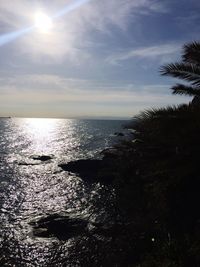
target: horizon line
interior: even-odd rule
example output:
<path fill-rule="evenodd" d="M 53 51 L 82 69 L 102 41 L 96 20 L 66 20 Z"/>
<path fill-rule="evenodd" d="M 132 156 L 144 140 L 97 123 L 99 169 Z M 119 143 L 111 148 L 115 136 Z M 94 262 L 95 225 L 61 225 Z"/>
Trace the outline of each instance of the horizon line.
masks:
<path fill-rule="evenodd" d="M 57 116 L 59 117 L 41 116 L 42 117 L 36 116 L 4 116 L 0 116 L 0 119 L 7 119 L 5 118 L 14 119 L 78 119 L 99 120 L 130 120 L 134 117 L 122 116 L 77 116 L 61 117 Z"/>

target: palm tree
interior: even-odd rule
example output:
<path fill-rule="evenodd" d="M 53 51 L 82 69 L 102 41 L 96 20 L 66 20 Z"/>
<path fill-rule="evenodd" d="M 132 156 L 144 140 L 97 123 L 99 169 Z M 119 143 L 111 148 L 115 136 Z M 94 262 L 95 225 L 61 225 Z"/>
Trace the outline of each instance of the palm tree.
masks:
<path fill-rule="evenodd" d="M 189 83 L 187 84 L 181 84 L 179 83 L 172 87 L 173 94 L 187 95 L 192 96 L 194 97 L 192 101 L 193 104 L 200 104 L 200 43 L 198 42 L 195 42 L 185 45 L 183 49 L 182 60 L 181 62 L 173 63 L 166 65 L 161 68 L 161 74 L 170 76 L 184 80 L 185 81 Z"/>

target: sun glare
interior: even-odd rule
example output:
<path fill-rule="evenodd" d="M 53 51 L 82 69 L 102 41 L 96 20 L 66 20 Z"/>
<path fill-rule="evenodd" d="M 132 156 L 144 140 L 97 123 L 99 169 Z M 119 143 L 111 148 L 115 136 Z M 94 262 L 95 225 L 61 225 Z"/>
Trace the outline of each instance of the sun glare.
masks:
<path fill-rule="evenodd" d="M 40 12 L 35 15 L 35 25 L 41 32 L 46 33 L 52 28 L 53 22 L 52 24 L 52 19 L 44 13 Z"/>

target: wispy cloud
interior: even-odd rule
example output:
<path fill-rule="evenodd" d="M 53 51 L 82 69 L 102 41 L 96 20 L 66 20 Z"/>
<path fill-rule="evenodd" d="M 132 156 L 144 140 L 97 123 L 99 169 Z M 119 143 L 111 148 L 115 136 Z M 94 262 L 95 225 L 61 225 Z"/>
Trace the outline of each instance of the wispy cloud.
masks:
<path fill-rule="evenodd" d="M 154 12 L 163 12 L 165 8 L 159 1 L 153 0 L 100 0 L 91 0 L 65 16 L 55 19 L 54 24 L 54 28 L 46 35 L 39 34 L 38 32 L 31 32 L 18 40 L 16 49 L 20 52 L 28 56 L 35 61 L 45 62 L 49 63 L 67 60 L 78 64 L 85 60 L 90 58 L 89 52 L 85 48 L 90 40 L 91 42 L 92 31 L 98 31 L 104 34 L 112 34 L 111 26 L 116 27 L 122 30 L 126 30 L 128 25 L 143 11 L 148 14 Z M 51 16 L 64 9 L 69 4 L 75 2 L 71 0 L 66 1 L 60 0 L 52 2 L 51 5 L 45 5 L 45 1 L 38 1 L 31 3 L 27 0 L 19 0 L 16 2 L 4 1 L 0 3 L 0 18 L 3 30 L 8 31 L 15 30 L 32 25 L 34 22 L 34 15 L 38 10 L 42 10 Z"/>
<path fill-rule="evenodd" d="M 68 101 L 93 103 L 95 102 L 110 103 L 108 102 L 127 103 L 145 102 L 148 103 L 166 103 L 167 100 L 176 99 L 174 96 L 170 96 L 169 89 L 170 86 L 158 84 L 152 85 L 143 85 L 137 86 L 133 84 L 129 84 L 119 85 L 113 81 L 113 83 L 106 82 L 102 83 L 94 80 L 72 79 L 54 75 L 43 75 L 33 74 L 35 75 L 17 76 L 12 76 L 5 79 L 1 78 L 0 81 L 1 101 L 5 98 L 15 99 L 17 101 L 20 99 L 24 101 L 30 101 L 32 102 L 40 100 L 40 102 L 59 102 Z"/>
<path fill-rule="evenodd" d="M 10 115 L 14 114 L 18 116 L 50 116 L 54 117 L 81 116 L 86 116 L 90 115 L 95 116 L 104 116 L 108 115 L 113 116 L 132 116 L 142 109 L 149 107 L 157 107 L 169 104 L 175 104 L 189 101 L 190 98 L 173 96 L 170 93 L 168 85 L 154 84 L 156 85 L 142 85 L 138 86 L 129 83 L 122 85 L 120 85 L 115 82 L 102 82 L 94 80 L 88 80 L 68 78 L 56 75 L 46 75 L 31 74 L 33 75 L 10 76 L 0 79 L 0 89 L 1 93 L 0 104 L 0 113 Z"/>
<path fill-rule="evenodd" d="M 158 45 L 140 48 L 132 49 L 128 51 L 124 51 L 113 54 L 111 56 L 107 57 L 106 61 L 112 64 L 117 64 L 122 61 L 128 60 L 132 58 L 141 58 L 152 59 L 159 58 L 160 62 L 161 60 L 162 62 L 164 57 L 166 60 L 166 56 L 174 54 L 180 51 L 181 45 L 177 44 L 161 44 L 163 45 Z"/>

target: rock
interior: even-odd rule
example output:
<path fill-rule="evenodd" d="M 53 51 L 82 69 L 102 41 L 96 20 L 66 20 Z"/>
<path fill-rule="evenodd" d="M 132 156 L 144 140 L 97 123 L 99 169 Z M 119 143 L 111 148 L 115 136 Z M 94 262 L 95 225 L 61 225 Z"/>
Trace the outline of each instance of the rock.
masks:
<path fill-rule="evenodd" d="M 72 161 L 66 164 L 59 164 L 59 167 L 66 171 L 70 171 L 76 173 L 85 172 L 98 171 L 102 166 L 102 160 L 98 160 L 86 159 L 87 160 L 82 160 Z"/>
<path fill-rule="evenodd" d="M 100 174 L 104 168 L 108 166 L 109 162 L 106 160 L 102 160 L 89 159 L 85 160 L 79 160 L 70 162 L 66 164 L 59 164 L 58 166 L 62 168 L 65 171 L 71 172 L 79 175 L 82 179 L 86 179 L 87 181 L 92 180 L 98 181 L 102 181 L 103 179 L 102 175 Z"/>
<path fill-rule="evenodd" d="M 37 163 L 33 163 L 23 162 L 19 162 L 18 165 L 21 166 L 34 166 L 39 164 Z"/>
<path fill-rule="evenodd" d="M 48 238 L 49 236 L 48 230 L 45 228 L 36 228 L 36 230 L 35 228 L 33 232 L 34 236 L 44 238 Z"/>
<path fill-rule="evenodd" d="M 59 239 L 64 241 L 69 239 L 83 234 L 98 235 L 105 237 L 110 237 L 117 236 L 118 234 L 123 232 L 124 226 L 123 224 L 111 222 L 111 223 L 108 222 L 107 224 L 101 223 L 90 222 L 84 219 L 79 218 L 75 218 L 65 215 L 57 214 L 53 214 L 43 218 L 42 218 L 37 221 L 29 223 L 33 226 L 33 235 L 37 237 L 44 238 L 50 238 L 55 237 Z"/>
<path fill-rule="evenodd" d="M 34 160 L 47 161 L 52 159 L 52 157 L 51 156 L 43 155 L 41 156 L 32 156 L 33 161 Z"/>
<path fill-rule="evenodd" d="M 120 234 L 126 229 L 128 224 L 127 225 L 123 223 L 119 222 L 110 221 L 104 222 L 92 222 L 82 218 L 78 217 L 73 217 L 63 213 L 59 214 L 52 214 L 46 217 L 40 218 L 39 220 L 28 223 L 33 227 L 33 235 L 37 237 L 44 238 L 50 238 L 55 237 L 61 240 L 65 241 L 71 238 L 81 235 L 96 235 L 108 238 L 109 237 L 115 237 Z"/>
<path fill-rule="evenodd" d="M 113 134 L 119 137 L 123 137 L 124 135 L 124 134 L 120 132 L 116 132 Z"/>
<path fill-rule="evenodd" d="M 53 214 L 43 218 L 42 218 L 35 222 L 30 223 L 33 227 L 33 234 L 37 237 L 43 237 L 48 238 L 55 237 L 59 239 L 60 240 L 66 240 L 73 237 L 83 234 L 87 229 L 87 225 L 88 223 L 86 220 L 78 218 L 73 218 L 69 216 L 65 215 Z"/>

